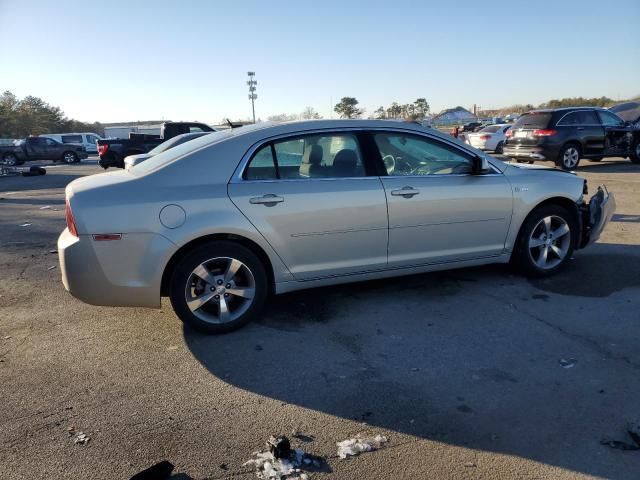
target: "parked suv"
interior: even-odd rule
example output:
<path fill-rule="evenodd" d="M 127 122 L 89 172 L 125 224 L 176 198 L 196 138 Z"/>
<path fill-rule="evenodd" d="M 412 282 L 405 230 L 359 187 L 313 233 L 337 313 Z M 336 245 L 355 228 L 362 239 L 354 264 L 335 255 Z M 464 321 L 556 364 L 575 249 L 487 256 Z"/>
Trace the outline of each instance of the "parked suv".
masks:
<path fill-rule="evenodd" d="M 103 138 L 94 133 L 67 133 L 65 134 L 47 134 L 39 135 L 42 137 L 51 138 L 61 143 L 66 144 L 72 143 L 83 145 L 89 154 L 98 154 L 97 145 L 97 140 L 103 140 Z"/>
<path fill-rule="evenodd" d="M 640 163 L 640 131 L 629 122 L 625 121 L 609 110 L 591 107 L 573 107 L 566 108 L 531 111 L 522 115 L 508 132 L 504 148 L 504 155 L 522 161 L 547 160 L 566 170 L 571 170 L 577 167 L 581 158 L 598 161 L 606 157 L 629 157 L 633 163 Z"/>

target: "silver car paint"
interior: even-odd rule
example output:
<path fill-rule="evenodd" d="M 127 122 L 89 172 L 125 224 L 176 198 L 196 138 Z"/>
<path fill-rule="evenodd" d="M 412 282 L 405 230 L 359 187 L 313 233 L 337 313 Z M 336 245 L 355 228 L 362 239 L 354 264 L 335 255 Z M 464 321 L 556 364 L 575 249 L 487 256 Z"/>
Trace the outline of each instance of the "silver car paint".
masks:
<path fill-rule="evenodd" d="M 109 172 L 73 181 L 66 190 L 79 233 L 79 239 L 64 231 L 58 243 L 64 285 L 77 297 L 89 303 L 118 306 L 159 306 L 161 281 L 165 267 L 176 252 L 190 242 L 209 235 L 234 234 L 257 244 L 268 256 L 273 272 L 276 293 L 335 283 L 507 261 L 522 221 L 539 202 L 552 197 L 562 197 L 574 202 L 581 200 L 583 179 L 564 172 L 517 168 L 486 156 L 493 168 L 490 175 L 441 179 L 412 177 L 276 181 L 265 190 L 265 182 L 246 182 L 238 177 L 250 151 L 271 138 L 320 130 L 341 130 L 378 129 L 406 131 L 432 137 L 477 154 L 477 152 L 447 136 L 417 125 L 377 121 L 315 121 L 273 125 L 264 125 L 201 137 L 151 159 L 127 171 Z M 390 201 L 391 227 L 388 234 L 383 201 L 385 189 L 421 182 L 416 202 Z M 186 213 L 185 223 L 177 228 L 168 228 L 159 220 L 162 208 L 171 204 L 179 205 Z M 293 201 L 270 207 L 246 203 L 250 197 L 283 192 Z M 101 233 L 122 233 L 121 241 L 95 242 L 92 236 Z M 408 206 L 429 206 L 428 217 L 413 222 L 411 212 L 424 214 L 423 209 Z M 165 164 L 155 168 L 155 161 L 164 156 Z M 387 234 L 390 264 L 386 265 Z M 454 187 L 454 199 L 446 186 Z M 405 238 L 401 231 L 409 231 L 411 235 Z M 448 203 L 438 195 L 449 196 Z"/>

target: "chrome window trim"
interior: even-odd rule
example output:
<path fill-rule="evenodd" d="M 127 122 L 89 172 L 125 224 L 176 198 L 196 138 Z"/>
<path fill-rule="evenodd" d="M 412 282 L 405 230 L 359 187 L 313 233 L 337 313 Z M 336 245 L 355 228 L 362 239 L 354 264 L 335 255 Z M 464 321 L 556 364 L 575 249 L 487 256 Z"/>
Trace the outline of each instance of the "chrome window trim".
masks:
<path fill-rule="evenodd" d="M 304 130 L 291 132 L 275 135 L 261 139 L 255 143 L 245 152 L 228 183 L 251 183 L 296 182 L 314 180 L 359 180 L 377 178 L 438 178 L 456 176 L 500 176 L 504 175 L 500 170 L 489 162 L 490 167 L 494 173 L 477 175 L 471 173 L 463 174 L 429 175 L 394 176 L 378 176 L 374 175 L 362 177 L 326 177 L 291 179 L 278 179 L 248 180 L 243 178 L 243 174 L 254 153 L 266 144 L 280 139 L 305 135 L 336 133 L 351 133 L 377 131 L 395 132 L 421 136 L 431 140 L 439 141 L 456 149 L 467 155 L 480 156 L 475 151 L 436 135 L 432 135 L 427 131 L 419 131 L 394 127 L 335 127 L 331 128 Z"/>

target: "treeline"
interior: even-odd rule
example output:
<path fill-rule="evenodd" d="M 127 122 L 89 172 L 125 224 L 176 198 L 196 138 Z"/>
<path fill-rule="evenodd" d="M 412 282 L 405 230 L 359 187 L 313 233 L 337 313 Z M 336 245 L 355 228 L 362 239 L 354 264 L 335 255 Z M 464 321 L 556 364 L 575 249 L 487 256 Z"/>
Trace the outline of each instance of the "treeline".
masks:
<path fill-rule="evenodd" d="M 88 123 L 67 118 L 59 107 L 50 105 L 39 97 L 27 96 L 21 99 L 9 91 L 5 91 L 0 97 L 0 138 L 22 138 L 32 135 L 38 135 L 48 133 L 94 132 L 100 135 L 104 135 L 104 125 L 98 122 Z"/>
<path fill-rule="evenodd" d="M 558 99 L 553 99 L 542 103 L 536 106 L 532 104 L 518 104 L 503 108 L 488 110 L 483 109 L 480 113 L 481 116 L 498 116 L 507 115 L 511 113 L 516 113 L 520 114 L 538 108 L 557 108 L 583 106 L 604 107 L 610 107 L 617 104 L 630 101 L 640 101 L 640 96 L 627 100 L 615 100 L 605 96 L 600 97 L 587 98 L 583 97 L 574 97 Z"/>

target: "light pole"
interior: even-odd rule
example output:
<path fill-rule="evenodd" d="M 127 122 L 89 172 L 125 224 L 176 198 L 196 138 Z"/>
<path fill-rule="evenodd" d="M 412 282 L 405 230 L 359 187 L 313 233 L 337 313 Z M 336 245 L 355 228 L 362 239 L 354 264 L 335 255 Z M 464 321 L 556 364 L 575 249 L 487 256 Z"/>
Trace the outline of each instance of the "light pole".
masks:
<path fill-rule="evenodd" d="M 247 72 L 249 79 L 246 84 L 249 86 L 249 93 L 248 97 L 251 101 L 252 106 L 253 122 L 255 125 L 255 109 L 254 102 L 257 98 L 256 89 L 257 82 L 254 78 L 255 76 L 255 72 Z"/>

